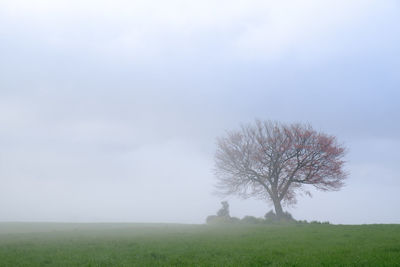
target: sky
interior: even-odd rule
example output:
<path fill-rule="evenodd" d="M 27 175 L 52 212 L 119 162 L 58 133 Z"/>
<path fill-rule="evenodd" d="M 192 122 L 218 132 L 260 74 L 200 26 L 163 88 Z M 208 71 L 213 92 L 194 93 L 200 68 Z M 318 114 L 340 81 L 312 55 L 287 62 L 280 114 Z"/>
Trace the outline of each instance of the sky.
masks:
<path fill-rule="evenodd" d="M 261 217 L 273 207 L 269 203 L 257 199 L 221 198 L 214 194 L 216 181 L 213 175 L 216 138 L 255 119 L 275 121 L 309 123 L 317 130 L 334 135 L 348 148 L 345 167 L 349 174 L 345 187 L 337 192 L 313 192 L 313 197 L 299 196 L 297 205 L 286 208 L 296 219 L 326 221 L 341 224 L 400 223 L 399 203 L 400 173 L 400 2 L 395 0 L 344 0 L 260 1 L 253 0 L 133 1 L 1 0 L 0 8 L 0 221 L 119 222 L 159 222 L 204 223 L 207 216 L 216 213 L 222 200 L 229 200 L 231 216 L 242 217 L 246 215 Z"/>

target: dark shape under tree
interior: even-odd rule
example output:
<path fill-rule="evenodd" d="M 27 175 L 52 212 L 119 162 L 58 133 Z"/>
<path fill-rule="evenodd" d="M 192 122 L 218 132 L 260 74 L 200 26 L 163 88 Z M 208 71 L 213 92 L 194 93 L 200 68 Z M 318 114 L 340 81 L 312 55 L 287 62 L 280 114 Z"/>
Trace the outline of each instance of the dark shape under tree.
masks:
<path fill-rule="evenodd" d="M 339 144 L 334 136 L 315 131 L 311 126 L 300 124 L 286 124 L 268 121 L 256 121 L 255 123 L 242 126 L 240 130 L 227 132 L 226 136 L 219 138 L 217 144 L 217 149 L 215 157 L 215 174 L 218 181 L 217 188 L 219 193 L 223 195 L 235 194 L 246 198 L 252 196 L 272 201 L 277 217 L 284 217 L 282 205 L 296 204 L 296 193 L 311 194 L 303 185 L 310 185 L 322 191 L 339 190 L 343 185 L 343 180 L 348 176 L 343 169 L 344 163 L 345 148 Z"/>
<path fill-rule="evenodd" d="M 229 210 L 229 203 L 227 201 L 223 201 L 221 202 L 222 206 L 220 210 L 218 210 L 217 215 L 217 216 L 221 217 L 225 217 L 229 218 L 230 217 Z"/>
<path fill-rule="evenodd" d="M 217 215 L 211 215 L 206 218 L 206 222 L 209 224 L 213 224 L 230 223 L 239 221 L 239 219 L 238 218 L 230 217 L 229 210 L 229 204 L 227 201 L 223 201 L 221 202 L 222 206 L 217 212 Z"/>

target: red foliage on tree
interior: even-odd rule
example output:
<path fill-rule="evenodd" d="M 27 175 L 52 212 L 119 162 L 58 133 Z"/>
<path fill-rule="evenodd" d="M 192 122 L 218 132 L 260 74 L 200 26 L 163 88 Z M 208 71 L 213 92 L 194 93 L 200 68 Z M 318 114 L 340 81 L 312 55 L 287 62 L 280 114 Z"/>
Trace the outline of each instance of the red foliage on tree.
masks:
<path fill-rule="evenodd" d="M 228 132 L 226 136 L 218 139 L 215 160 L 215 174 L 218 180 L 217 188 L 220 194 L 227 195 L 235 194 L 244 197 L 254 196 L 272 201 L 274 205 L 277 216 L 283 216 L 282 203 L 287 205 L 296 203 L 296 193 L 301 192 L 309 193 L 303 185 L 311 185 L 320 190 L 339 190 L 343 185 L 343 180 L 348 176 L 343 169 L 344 163 L 345 148 L 337 142 L 336 137 L 315 131 L 311 126 L 300 124 L 285 124 L 267 121 L 257 121 L 252 125 L 242 126 L 240 130 Z"/>

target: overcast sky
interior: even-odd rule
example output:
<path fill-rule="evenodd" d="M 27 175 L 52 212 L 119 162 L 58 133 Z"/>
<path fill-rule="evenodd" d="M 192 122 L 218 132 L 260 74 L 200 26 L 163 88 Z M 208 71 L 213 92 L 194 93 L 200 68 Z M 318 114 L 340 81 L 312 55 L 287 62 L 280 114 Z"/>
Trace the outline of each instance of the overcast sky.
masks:
<path fill-rule="evenodd" d="M 345 187 L 339 192 L 314 192 L 313 197 L 299 197 L 297 205 L 288 209 L 298 219 L 329 221 L 335 223 L 400 223 L 400 47 L 400 1 L 343 0 L 325 1 L 245 0 L 141 1 L 1 0 L 0 8 L 0 221 L 52 221 L 85 222 L 98 221 L 203 223 L 207 215 L 216 213 L 222 200 L 230 201 L 231 215 L 239 217 L 246 215 L 263 216 L 272 206 L 260 200 L 220 199 L 214 195 L 213 159 L 217 137 L 255 119 L 310 123 L 316 129 L 336 136 L 348 149 L 346 170 L 350 173 Z"/>

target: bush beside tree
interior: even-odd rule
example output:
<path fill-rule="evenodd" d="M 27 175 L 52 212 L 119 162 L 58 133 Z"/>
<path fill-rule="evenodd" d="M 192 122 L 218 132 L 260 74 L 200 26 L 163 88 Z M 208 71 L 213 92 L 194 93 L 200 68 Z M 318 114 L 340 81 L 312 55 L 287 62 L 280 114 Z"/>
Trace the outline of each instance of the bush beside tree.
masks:
<path fill-rule="evenodd" d="M 259 218 L 252 216 L 245 216 L 241 219 L 235 217 L 231 217 L 229 211 L 229 203 L 226 201 L 221 201 L 222 207 L 217 211 L 217 215 L 211 215 L 206 218 L 206 223 L 209 224 L 239 224 L 237 223 L 244 224 L 293 224 L 291 223 L 300 224 L 330 224 L 328 221 L 324 222 L 314 221 L 308 222 L 305 220 L 295 220 L 292 215 L 288 212 L 283 212 L 282 216 L 277 216 L 273 210 L 271 210 L 264 215 L 264 218 Z"/>

